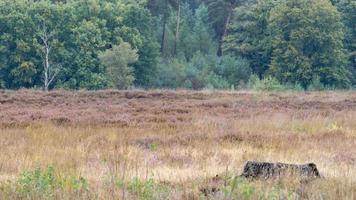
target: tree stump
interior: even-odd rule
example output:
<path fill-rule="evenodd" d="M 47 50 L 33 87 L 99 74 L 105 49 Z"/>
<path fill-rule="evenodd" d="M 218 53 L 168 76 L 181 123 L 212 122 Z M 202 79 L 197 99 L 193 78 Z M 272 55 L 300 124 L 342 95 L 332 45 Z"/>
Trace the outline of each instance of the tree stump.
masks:
<path fill-rule="evenodd" d="M 296 164 L 274 163 L 250 161 L 249 161 L 245 164 L 243 172 L 241 175 L 242 177 L 251 178 L 262 178 L 266 179 L 276 177 L 278 178 L 283 177 L 287 177 L 314 178 L 319 178 L 320 174 L 318 170 L 316 165 L 313 163 L 306 164 L 300 165 Z"/>

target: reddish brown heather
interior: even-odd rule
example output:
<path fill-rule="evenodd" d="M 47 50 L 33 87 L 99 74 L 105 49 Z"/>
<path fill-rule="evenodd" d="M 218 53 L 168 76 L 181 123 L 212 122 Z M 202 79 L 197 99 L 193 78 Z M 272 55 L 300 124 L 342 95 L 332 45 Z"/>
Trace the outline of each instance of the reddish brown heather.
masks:
<path fill-rule="evenodd" d="M 192 119 L 192 115 L 196 114 L 206 116 L 221 117 L 225 119 L 247 119 L 260 116 L 269 116 L 280 113 L 300 119 L 316 116 L 329 116 L 346 111 L 356 110 L 356 93 L 350 92 L 306 93 L 266 93 L 244 92 L 213 92 L 205 91 L 201 92 L 183 91 L 109 91 L 90 92 L 84 91 L 79 92 L 57 91 L 46 93 L 39 91 L 21 90 L 19 91 L 0 91 L 0 125 L 5 126 L 18 125 L 23 126 L 40 121 L 50 121 L 61 124 L 80 125 L 110 125 L 128 126 L 133 125 L 143 126 L 155 123 L 189 123 Z"/>

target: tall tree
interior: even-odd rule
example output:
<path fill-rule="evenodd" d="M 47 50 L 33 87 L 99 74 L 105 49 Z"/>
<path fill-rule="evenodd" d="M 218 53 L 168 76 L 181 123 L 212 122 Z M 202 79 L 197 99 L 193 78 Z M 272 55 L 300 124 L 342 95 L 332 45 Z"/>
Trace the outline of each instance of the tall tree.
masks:
<path fill-rule="evenodd" d="M 345 26 L 346 31 L 344 43 L 347 50 L 350 63 L 350 67 L 353 73 L 353 84 L 356 85 L 356 1 L 352 0 L 334 0 L 334 4 L 338 9 L 342 16 L 342 20 Z"/>
<path fill-rule="evenodd" d="M 205 0 L 207 5 L 208 5 L 210 15 L 210 19 L 212 20 L 218 41 L 219 41 L 217 53 L 218 56 L 220 56 L 224 53 L 222 49 L 225 37 L 227 34 L 228 27 L 231 22 L 233 11 L 242 1 L 243 0 Z"/>
<path fill-rule="evenodd" d="M 194 55 L 195 53 L 199 52 L 204 55 L 216 53 L 217 43 L 214 37 L 214 30 L 209 20 L 209 16 L 207 7 L 203 3 L 197 8 L 193 11 L 188 3 L 183 3 L 181 10 L 181 20 L 180 31 L 180 36 L 178 39 L 177 51 L 175 56 L 181 59 L 185 59 L 189 61 Z M 173 17 L 170 22 L 169 30 L 174 34 L 175 29 L 176 21 L 175 17 Z M 170 41 L 172 48 L 172 53 L 173 51 L 175 37 L 173 35 Z"/>
<path fill-rule="evenodd" d="M 167 26 L 168 20 L 172 11 L 172 8 L 177 8 L 177 5 L 180 5 L 180 0 L 148 0 L 147 4 L 149 9 L 153 15 L 161 18 L 162 28 L 161 36 L 160 41 L 161 45 L 160 50 L 162 55 L 166 54 L 167 47 L 166 49 L 167 35 Z M 177 4 L 177 1 L 179 1 L 179 4 Z M 178 23 L 175 24 L 178 25 Z"/>
<path fill-rule="evenodd" d="M 217 46 L 218 46 L 217 42 L 218 43 L 215 39 L 214 40 L 215 36 L 214 30 L 212 24 L 209 19 L 209 15 L 208 8 L 203 4 L 202 3 L 195 11 L 193 18 L 193 25 L 192 29 L 190 33 L 192 38 L 189 42 L 193 51 L 192 55 L 193 54 L 197 52 L 200 52 L 205 55 L 212 55 L 216 53 Z M 189 58 L 188 56 L 187 54 L 187 58 Z"/>
<path fill-rule="evenodd" d="M 228 34 L 225 39 L 223 49 L 226 54 L 231 54 L 237 57 L 242 57 L 248 60 L 254 73 L 258 75 L 262 79 L 269 67 L 270 63 L 272 50 L 271 45 L 271 40 L 269 31 L 267 28 L 271 9 L 279 2 L 275 0 L 261 0 L 256 3 L 251 2 L 247 4 L 239 6 L 234 10 L 234 14 L 233 21 L 229 27 Z"/>
<path fill-rule="evenodd" d="M 176 0 L 177 13 L 176 18 L 176 26 L 175 35 L 173 51 L 173 55 L 176 55 L 177 53 L 177 44 L 179 40 L 180 25 L 181 21 L 181 0 Z"/>
<path fill-rule="evenodd" d="M 344 32 L 340 15 L 334 6 L 327 0 L 286 0 L 280 2 L 277 6 L 272 9 L 268 22 L 268 28 L 271 34 L 272 40 L 272 60 L 269 72 L 276 77 L 282 82 L 299 83 L 306 89 L 316 76 L 320 77 L 320 81 L 325 85 L 337 87 L 346 87 L 350 85 L 350 73 L 347 69 L 345 63 L 346 58 L 343 47 Z"/>
<path fill-rule="evenodd" d="M 143 6 L 135 4 L 130 4 L 125 11 L 124 16 L 124 20 L 123 22 L 126 26 L 133 27 L 140 33 L 139 42 L 132 43 L 132 46 L 137 49 L 138 49 L 139 59 L 134 65 L 135 79 L 135 85 L 142 87 L 149 87 L 152 81 L 155 77 L 157 72 L 156 65 L 157 67 L 157 59 L 159 55 L 159 43 L 155 36 L 155 31 L 154 26 L 154 22 L 152 14 Z"/>

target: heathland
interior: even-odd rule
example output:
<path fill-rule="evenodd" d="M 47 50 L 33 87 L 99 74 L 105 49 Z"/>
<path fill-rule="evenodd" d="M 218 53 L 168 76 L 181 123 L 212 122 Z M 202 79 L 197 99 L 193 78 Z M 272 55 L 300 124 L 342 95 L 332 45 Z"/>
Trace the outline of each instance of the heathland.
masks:
<path fill-rule="evenodd" d="M 296 92 L 274 93 L 268 92 L 156 91 L 101 91 L 93 92 L 81 91 L 77 92 L 61 91 L 45 92 L 30 90 L 0 91 L 0 199 L 207 199 L 356 199 L 356 92 Z M 293 179 L 250 181 L 235 177 L 241 173 L 244 163 L 249 160 L 292 163 L 300 164 L 314 162 L 324 178 L 305 183 Z M 214 194 L 206 197 L 201 190 L 211 187 L 211 183 L 220 190 Z M 217 174 L 221 179 L 211 181 Z"/>

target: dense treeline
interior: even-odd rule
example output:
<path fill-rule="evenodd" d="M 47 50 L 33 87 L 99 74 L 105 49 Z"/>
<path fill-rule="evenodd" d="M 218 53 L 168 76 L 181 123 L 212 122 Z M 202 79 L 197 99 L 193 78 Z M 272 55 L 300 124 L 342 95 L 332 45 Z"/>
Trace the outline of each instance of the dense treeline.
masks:
<path fill-rule="evenodd" d="M 313 87 L 328 88 L 349 88 L 356 84 L 356 1 L 352 0 L 51 0 L 0 0 L 0 88 L 16 89 L 20 88 L 67 89 L 100 89 L 111 88 L 126 89 L 132 87 L 155 88 L 189 88 L 193 89 L 214 88 L 218 89 L 237 88 L 245 88 L 252 84 L 280 84 L 306 89 Z"/>

